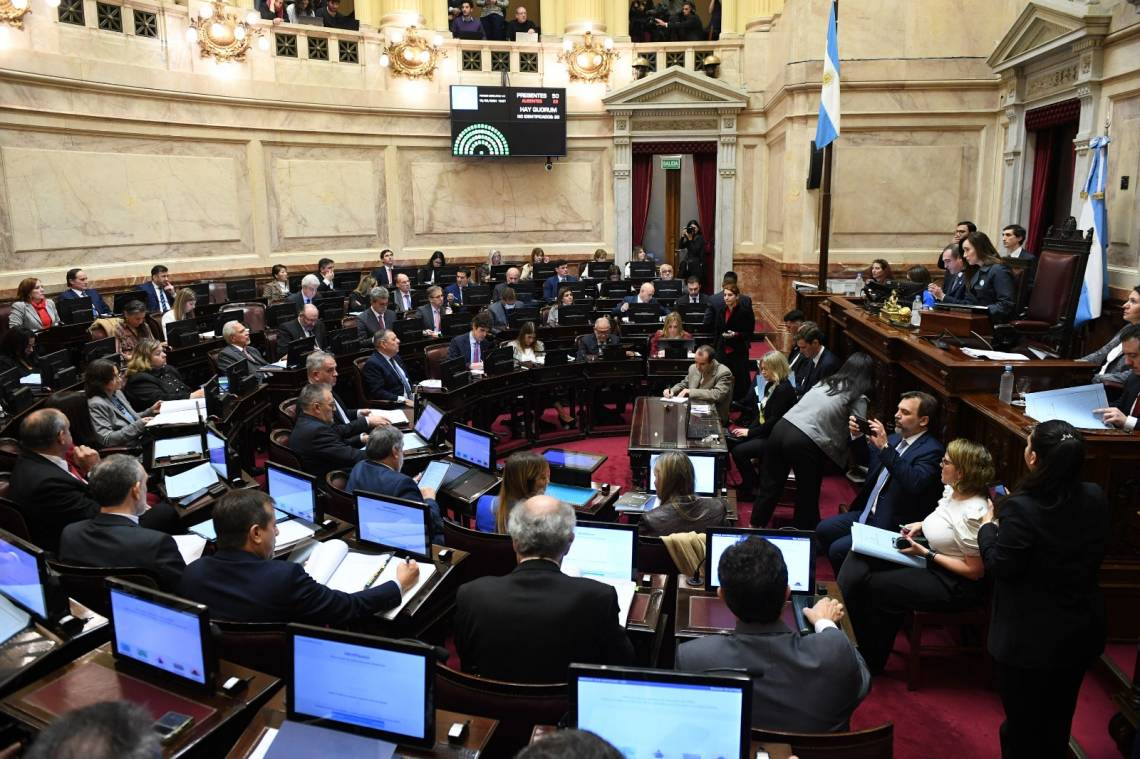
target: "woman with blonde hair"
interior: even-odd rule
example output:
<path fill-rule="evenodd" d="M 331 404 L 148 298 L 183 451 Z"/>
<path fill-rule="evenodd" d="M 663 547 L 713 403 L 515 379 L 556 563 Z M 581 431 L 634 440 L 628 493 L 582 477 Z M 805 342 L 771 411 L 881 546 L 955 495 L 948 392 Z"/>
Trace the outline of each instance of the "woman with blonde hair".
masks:
<path fill-rule="evenodd" d="M 489 281 L 492 275 L 492 266 L 502 265 L 502 255 L 500 251 L 496 249 L 492 249 L 488 255 L 488 260 L 484 263 L 480 264 L 477 271 L 480 283 L 485 283 Z"/>
<path fill-rule="evenodd" d="M 658 504 L 642 518 L 639 527 L 639 534 L 645 536 L 663 536 L 678 532 L 702 532 L 711 527 L 724 525 L 727 513 L 726 505 L 721 499 L 713 497 L 700 497 L 695 494 L 695 471 L 692 463 L 686 455 L 677 451 L 668 451 L 658 456 L 654 470 Z"/>
<path fill-rule="evenodd" d="M 673 311 L 666 316 L 661 328 L 650 337 L 649 352 L 650 357 L 658 357 L 658 342 L 662 339 L 692 339 L 692 334 L 684 329 L 683 318 L 679 312 Z"/>
<path fill-rule="evenodd" d="M 154 405 L 156 401 L 177 400 L 203 397 L 203 392 L 201 388 L 192 391 L 189 385 L 185 382 L 176 368 L 167 365 L 167 359 L 164 346 L 156 340 L 144 339 L 139 342 L 126 366 L 126 378 L 123 393 L 136 411 L 141 411 Z"/>
<path fill-rule="evenodd" d="M 162 315 L 160 322 L 164 335 L 169 323 L 194 317 L 197 296 L 193 289 L 183 288 L 176 294 L 171 308 Z"/>
<path fill-rule="evenodd" d="M 790 368 L 787 358 L 779 351 L 766 352 L 760 362 L 760 372 L 765 381 L 764 394 L 758 405 L 759 410 L 756 422 L 747 428 L 741 427 L 733 429 L 727 439 L 730 452 L 741 477 L 741 484 L 737 491 L 737 501 L 751 501 L 754 496 L 759 469 L 753 466 L 753 460 L 763 461 L 767 440 L 776 424 L 796 402 L 796 390 L 789 380 Z"/>
<path fill-rule="evenodd" d="M 982 580 L 985 569 L 978 542 L 978 533 L 989 510 L 988 487 L 995 473 L 992 457 L 986 448 L 975 442 L 959 438 L 950 442 L 943 457 L 941 476 L 945 487 L 943 496 L 935 510 L 922 521 L 903 526 L 901 533 L 905 543 L 899 554 L 924 559 L 920 566 L 896 563 L 851 552 L 844 561 L 837 579 L 845 599 L 861 652 L 872 673 L 882 672 L 903 618 L 908 611 L 956 612 L 980 605 L 983 597 Z"/>
<path fill-rule="evenodd" d="M 503 472 L 502 482 L 498 496 L 491 498 L 485 496 L 479 500 L 476 518 L 476 528 L 480 531 L 506 533 L 509 513 L 517 504 L 531 497 L 544 493 L 550 479 L 549 464 L 543 456 L 533 451 L 525 451 L 512 454 L 507 460 Z"/>
<path fill-rule="evenodd" d="M 370 291 L 378 285 L 377 280 L 368 273 L 363 273 L 355 290 L 350 293 L 348 297 L 349 305 L 348 311 L 352 313 L 359 313 L 369 308 L 371 303 Z"/>

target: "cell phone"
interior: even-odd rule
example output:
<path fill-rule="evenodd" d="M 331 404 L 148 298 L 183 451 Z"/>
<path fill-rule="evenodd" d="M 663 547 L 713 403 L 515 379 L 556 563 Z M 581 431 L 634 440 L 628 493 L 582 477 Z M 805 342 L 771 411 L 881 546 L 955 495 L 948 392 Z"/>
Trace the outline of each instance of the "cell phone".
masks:
<path fill-rule="evenodd" d="M 153 728 L 159 735 L 162 743 L 167 744 L 171 742 L 184 731 L 187 727 L 193 723 L 193 717 L 188 715 L 172 711 L 168 711 L 159 719 L 154 723 Z"/>
<path fill-rule="evenodd" d="M 895 538 L 894 545 L 896 549 L 904 549 L 910 546 L 910 542 L 906 536 L 900 536 Z M 917 544 L 929 548 L 928 540 L 924 537 L 916 537 L 910 539 Z"/>
<path fill-rule="evenodd" d="M 218 375 L 218 386 L 221 391 L 225 393 L 229 393 L 230 386 L 229 377 L 224 375 Z"/>
<path fill-rule="evenodd" d="M 1005 486 L 1001 484 L 998 484 L 990 488 L 990 496 L 991 500 L 997 499 L 1005 496 L 1009 493 Z"/>
<path fill-rule="evenodd" d="M 438 491 L 449 468 L 449 464 L 439 461 L 431 461 L 422 476 L 419 483 L 420 487 L 424 487 Z"/>
<path fill-rule="evenodd" d="M 868 420 L 864 417 L 857 416 L 854 416 L 857 427 L 862 434 L 868 436 L 872 435 L 873 432 Z"/>

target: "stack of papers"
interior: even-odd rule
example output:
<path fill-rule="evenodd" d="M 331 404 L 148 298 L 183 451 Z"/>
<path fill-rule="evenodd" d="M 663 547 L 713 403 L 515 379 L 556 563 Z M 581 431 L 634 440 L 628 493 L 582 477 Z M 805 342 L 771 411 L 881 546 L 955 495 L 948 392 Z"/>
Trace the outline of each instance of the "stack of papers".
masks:
<path fill-rule="evenodd" d="M 159 413 L 147 423 L 147 427 L 186 424 L 197 424 L 205 419 L 206 414 L 204 398 L 182 400 L 163 401 Z"/>
<path fill-rule="evenodd" d="M 852 550 L 857 553 L 881 559 L 906 566 L 925 568 L 926 559 L 905 554 L 893 546 L 895 540 L 900 534 L 861 523 L 855 521 L 852 525 L 851 535 L 852 539 Z"/>
<path fill-rule="evenodd" d="M 1093 409 L 1105 408 L 1109 405 L 1103 384 L 1090 384 L 1090 385 L 1031 393 L 1026 393 L 1026 415 L 1039 422 L 1054 420 L 1063 420 L 1078 428 L 1105 429 L 1107 426 L 1101 417 L 1093 413 Z"/>
<path fill-rule="evenodd" d="M 989 350 L 985 350 L 963 347 L 961 352 L 972 358 L 982 358 L 997 361 L 1025 361 L 1030 359 L 1026 356 L 1021 354 Z"/>
<path fill-rule="evenodd" d="M 369 409 L 369 415 L 378 415 L 386 419 L 393 424 L 407 424 L 407 418 L 403 410 L 397 409 Z"/>

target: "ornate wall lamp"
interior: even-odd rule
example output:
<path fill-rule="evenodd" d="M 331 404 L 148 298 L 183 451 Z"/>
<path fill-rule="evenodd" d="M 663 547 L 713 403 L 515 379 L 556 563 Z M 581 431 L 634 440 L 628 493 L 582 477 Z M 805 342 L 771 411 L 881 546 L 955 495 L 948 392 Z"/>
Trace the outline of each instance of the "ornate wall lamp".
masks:
<path fill-rule="evenodd" d="M 614 61 L 621 55 L 613 49 L 613 40 L 607 36 L 600 41 L 594 39 L 591 31 L 587 28 L 580 42 L 574 42 L 569 36 L 563 39 L 563 52 L 559 54 L 558 60 L 566 64 L 570 79 L 591 82 L 608 79 Z"/>
<path fill-rule="evenodd" d="M 269 40 L 264 34 L 264 30 L 254 26 L 261 18 L 259 12 L 253 11 L 243 17 L 236 13 L 229 13 L 221 0 L 214 0 L 199 7 L 198 17 L 190 20 L 186 33 L 189 43 L 197 42 L 202 57 L 214 57 L 218 62 L 243 61 L 254 40 L 258 40 L 259 49 L 268 50 Z"/>
<path fill-rule="evenodd" d="M 23 20 L 26 15 L 31 12 L 30 5 L 30 0 L 0 0 L 0 22 L 7 24 L 17 29 L 23 29 Z M 55 0 L 54 5 L 58 5 L 60 0 Z"/>
<path fill-rule="evenodd" d="M 446 58 L 446 51 L 440 49 L 443 41 L 440 35 L 436 35 L 430 41 L 421 35 L 415 25 L 408 27 L 403 33 L 396 29 L 392 34 L 392 42 L 385 47 L 379 59 L 380 64 L 385 67 L 390 67 L 394 74 L 412 79 L 425 78 L 432 78 L 441 58 Z"/>

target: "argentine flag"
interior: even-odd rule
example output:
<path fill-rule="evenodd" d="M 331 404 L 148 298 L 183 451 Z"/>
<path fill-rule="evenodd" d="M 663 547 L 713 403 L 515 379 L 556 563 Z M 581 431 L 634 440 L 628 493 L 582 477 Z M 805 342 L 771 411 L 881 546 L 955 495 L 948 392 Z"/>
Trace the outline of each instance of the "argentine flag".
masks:
<path fill-rule="evenodd" d="M 1107 149 L 1110 139 L 1106 136 L 1092 138 L 1089 144 L 1093 154 L 1088 178 L 1081 196 L 1084 200 L 1078 226 L 1082 231 L 1093 230 L 1092 243 L 1074 322 L 1078 326 L 1101 315 L 1107 277 L 1107 247 L 1108 243 L 1107 214 L 1105 199 L 1106 178 L 1108 168 Z"/>
<path fill-rule="evenodd" d="M 815 142 L 817 150 L 822 150 L 840 135 L 840 75 L 837 36 L 836 4 L 832 2 L 830 7 L 826 46 L 823 64 L 821 101 L 819 112 Z"/>

